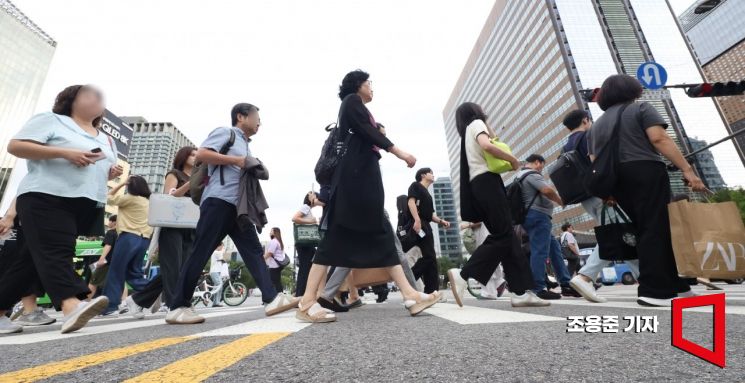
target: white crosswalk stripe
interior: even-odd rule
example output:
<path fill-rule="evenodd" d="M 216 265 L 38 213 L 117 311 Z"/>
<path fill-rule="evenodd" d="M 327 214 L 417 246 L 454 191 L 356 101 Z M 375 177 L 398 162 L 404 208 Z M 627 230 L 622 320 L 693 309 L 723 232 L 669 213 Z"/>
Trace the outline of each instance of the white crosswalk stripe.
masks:
<path fill-rule="evenodd" d="M 83 329 L 77 332 L 61 335 L 59 331 L 61 325 L 61 321 L 53 325 L 43 327 L 49 331 L 29 333 L 22 333 L 0 337 L 0 345 L 10 345 L 29 344 L 68 338 L 103 334 L 112 332 L 150 327 L 161 325 L 165 325 L 164 318 L 162 314 L 152 319 L 140 320 L 129 319 L 123 322 L 108 324 L 100 324 L 112 321 L 112 319 L 96 319 Z M 246 313 L 262 309 L 261 307 L 242 307 L 238 308 L 232 308 L 227 310 L 213 311 L 198 314 L 206 318 L 213 318 Z"/>
<path fill-rule="evenodd" d="M 425 313 L 463 325 L 497 323 L 511 323 L 526 322 L 549 321 L 565 321 L 567 318 L 512 311 L 471 306 L 467 306 L 460 307 L 454 304 L 445 304 L 438 304 L 428 309 Z"/>

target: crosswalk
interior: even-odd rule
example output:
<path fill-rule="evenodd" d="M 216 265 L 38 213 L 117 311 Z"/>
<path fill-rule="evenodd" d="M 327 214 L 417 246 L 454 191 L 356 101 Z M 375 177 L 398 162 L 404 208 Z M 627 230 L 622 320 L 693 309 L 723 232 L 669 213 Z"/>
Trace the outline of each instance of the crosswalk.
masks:
<path fill-rule="evenodd" d="M 32 382 L 70 374 L 130 358 L 155 350 L 169 351 L 212 339 L 207 349 L 196 347 L 200 352 L 175 360 L 168 361 L 163 365 L 154 365 L 153 369 L 127 378 L 126 382 L 200 382 L 265 348 L 309 327 L 310 324 L 298 322 L 293 311 L 270 317 L 263 317 L 263 309 L 256 301 L 240 307 L 200 310 L 200 314 L 206 318 L 223 318 L 233 320 L 225 326 L 206 330 L 202 326 L 178 327 L 195 331 L 182 336 L 167 336 L 8 372 L 0 373 L 0 382 Z M 428 310 L 421 316 L 438 318 L 455 325 L 530 323 L 566 321 L 565 310 L 512 310 L 507 297 L 477 305 L 475 298 L 467 297 L 465 306 L 461 308 L 452 303 L 439 303 Z M 97 319 L 81 331 L 64 336 L 59 333 L 60 324 L 34 329 L 25 334 L 0 336 L 0 346 L 43 347 L 48 342 L 80 337 L 103 339 L 149 328 L 156 334 L 164 328 L 172 330 L 164 324 L 164 313 L 159 313 L 145 320 L 117 319 Z M 609 289 L 603 294 L 610 301 L 601 304 L 591 303 L 581 299 L 564 299 L 552 302 L 552 308 L 588 306 L 600 309 L 614 308 L 669 311 L 669 308 L 640 307 L 634 302 L 636 289 Z M 745 290 L 741 287 L 727 291 L 727 315 L 745 315 L 745 305 L 741 304 L 745 296 Z M 372 312 L 386 308 L 377 308 L 373 301 L 366 301 L 367 305 L 358 310 Z M 693 312 L 711 312 L 711 308 L 693 308 Z M 400 301 L 394 299 L 381 305 L 399 305 Z M 710 293 L 700 288 L 697 293 Z M 256 319 L 244 320 L 247 316 Z"/>

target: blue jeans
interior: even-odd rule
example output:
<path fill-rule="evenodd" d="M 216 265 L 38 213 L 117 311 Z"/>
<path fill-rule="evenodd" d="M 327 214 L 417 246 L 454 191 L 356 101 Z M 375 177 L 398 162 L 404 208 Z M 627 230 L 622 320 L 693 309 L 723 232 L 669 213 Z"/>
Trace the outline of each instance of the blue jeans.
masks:
<path fill-rule="evenodd" d="M 530 244 L 530 264 L 535 285 L 533 291 L 538 292 L 546 289 L 545 277 L 546 271 L 546 260 L 549 259 L 559 282 L 563 286 L 567 286 L 570 280 L 570 276 L 564 261 L 560 245 L 557 239 L 553 237 L 551 231 L 552 227 L 551 218 L 549 215 L 530 209 L 526 217 L 523 227 L 528 233 Z"/>
<path fill-rule="evenodd" d="M 109 300 L 109 305 L 106 311 L 113 311 L 117 309 L 120 304 L 125 281 L 136 291 L 144 289 L 148 282 L 144 275 L 143 268 L 143 264 L 144 256 L 149 246 L 150 240 L 139 235 L 126 232 L 122 232 L 118 237 L 115 244 L 108 271 L 104 288 L 103 293 Z"/>
<path fill-rule="evenodd" d="M 578 273 L 588 277 L 595 281 L 595 280 L 602 269 L 609 266 L 610 261 L 599 259 L 599 246 L 596 245 L 592 253 L 588 258 L 584 266 L 580 269 Z M 594 197 L 582 202 L 582 205 L 586 212 L 593 217 L 599 226 L 601 223 L 601 213 L 603 206 L 603 200 Z M 635 279 L 638 280 L 639 274 L 639 260 L 627 260 L 625 262 L 629 267 Z M 616 213 L 612 210 L 608 210 L 607 213 L 608 218 L 614 218 Z"/>
<path fill-rule="evenodd" d="M 214 286 L 219 286 L 219 288 L 214 294 L 212 298 L 213 305 L 221 304 L 223 290 L 222 289 L 223 282 L 222 277 L 220 272 L 210 272 L 210 277 L 212 280 Z"/>
<path fill-rule="evenodd" d="M 227 235 L 232 239 L 248 270 L 254 279 L 262 294 L 262 302 L 267 303 L 272 302 L 278 294 L 272 283 L 263 257 L 264 251 L 254 226 L 242 232 L 237 223 L 237 210 L 235 205 L 217 198 L 211 198 L 204 199 L 200 206 L 200 216 L 196 230 L 196 235 L 192 252 L 183 264 L 179 277 L 175 293 L 173 309 L 184 307 L 190 307 L 193 294 L 203 269 L 213 252 Z"/>

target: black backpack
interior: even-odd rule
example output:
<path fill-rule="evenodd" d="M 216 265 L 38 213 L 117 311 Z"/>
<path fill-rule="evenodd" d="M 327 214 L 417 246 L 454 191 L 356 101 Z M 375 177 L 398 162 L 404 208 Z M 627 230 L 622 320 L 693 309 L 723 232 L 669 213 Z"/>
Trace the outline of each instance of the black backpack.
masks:
<path fill-rule="evenodd" d="M 416 243 L 418 234 L 413 232 L 412 228 L 414 223 L 414 220 L 408 206 L 408 195 L 399 195 L 396 200 L 396 204 L 398 213 L 397 218 L 396 235 L 401 243 L 402 249 L 405 252 L 409 251 Z"/>
<path fill-rule="evenodd" d="M 619 161 L 619 137 L 620 123 L 624 112 L 629 104 L 625 104 L 619 111 L 610 139 L 602 150 L 597 155 L 594 162 L 593 162 L 585 179 L 585 187 L 590 195 L 604 199 L 611 197 L 617 185 L 617 169 Z"/>
<path fill-rule="evenodd" d="M 316 164 L 314 169 L 316 180 L 320 185 L 330 185 L 335 171 L 341 159 L 346 153 L 349 140 L 353 134 L 349 132 L 344 140 L 341 140 L 341 130 L 336 122 L 326 126 L 325 129 L 329 134 L 322 148 L 321 154 Z"/>
<path fill-rule="evenodd" d="M 522 183 L 526 177 L 532 174 L 541 174 L 536 171 L 528 171 L 517 179 L 507 186 L 506 194 L 510 210 L 513 225 L 520 225 L 524 223 L 528 211 L 535 201 L 540 193 L 538 190 L 530 203 L 526 206 L 523 200 L 523 188 Z"/>
<path fill-rule="evenodd" d="M 579 137 L 573 149 L 563 152 L 559 157 L 549 172 L 549 176 L 557 190 L 563 201 L 568 205 L 579 203 L 592 197 L 585 187 L 585 180 L 590 171 L 591 164 L 588 158 L 584 158 L 578 150 L 579 144 L 581 143 L 586 132 L 582 132 L 582 137 Z"/>
<path fill-rule="evenodd" d="M 221 185 L 225 185 L 223 170 L 223 165 L 216 166 L 212 173 L 208 173 L 209 165 L 204 163 L 197 163 L 189 181 L 190 185 L 190 189 L 189 193 L 192 200 L 196 205 L 200 205 L 201 200 L 204 189 L 208 183 L 210 178 L 214 173 L 215 170 L 219 169 L 220 173 L 220 179 Z M 235 141 L 235 133 L 233 129 L 230 129 L 230 135 L 229 139 L 221 148 L 218 153 L 224 155 L 226 154 L 233 145 Z"/>

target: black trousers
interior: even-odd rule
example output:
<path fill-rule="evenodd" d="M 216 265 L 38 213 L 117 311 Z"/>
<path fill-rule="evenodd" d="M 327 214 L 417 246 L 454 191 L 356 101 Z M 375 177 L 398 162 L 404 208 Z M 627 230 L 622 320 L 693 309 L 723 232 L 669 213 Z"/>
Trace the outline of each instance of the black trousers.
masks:
<path fill-rule="evenodd" d="M 280 268 L 269 268 L 270 279 L 271 279 L 272 284 L 277 292 L 281 292 L 283 291 L 283 287 L 281 281 L 281 276 L 283 268 L 279 267 Z"/>
<path fill-rule="evenodd" d="M 424 286 L 424 292 L 429 294 L 435 291 L 439 290 L 439 277 L 434 240 L 434 236 L 429 222 L 422 222 L 422 229 L 425 233 L 425 237 L 418 237 L 415 246 L 419 247 L 422 254 L 422 258 L 418 259 L 412 268 L 412 272 L 415 280 L 422 279 Z"/>
<path fill-rule="evenodd" d="M 149 282 L 142 291 L 133 294 L 133 300 L 141 307 L 151 307 L 162 293 L 166 306 L 171 307 L 175 302 L 175 293 L 178 288 L 178 280 L 181 268 L 186 258 L 192 251 L 196 231 L 194 229 L 180 228 L 161 228 L 158 243 L 158 260 L 160 268 L 159 274 Z"/>
<path fill-rule="evenodd" d="M 580 267 L 580 261 L 577 257 L 577 259 L 568 259 L 567 262 L 568 262 L 567 269 L 569 273 L 570 276 L 573 276 L 579 271 Z"/>
<path fill-rule="evenodd" d="M 520 242 L 514 232 L 504 185 L 500 175 L 488 172 L 475 177 L 471 182 L 471 188 L 473 193 L 474 205 L 478 210 L 483 218 L 483 223 L 490 233 L 482 245 L 477 248 L 462 269 L 461 275 L 464 279 L 473 278 L 485 286 L 501 262 L 511 292 L 520 295 L 533 287 L 532 274 L 528 260 L 522 252 Z"/>
<path fill-rule="evenodd" d="M 38 280 L 50 296 L 55 308 L 60 309 L 62 300 L 75 297 L 84 300 L 90 292 L 86 284 L 74 270 L 73 261 L 79 230 L 88 230 L 97 215 L 96 202 L 86 198 L 68 198 L 33 192 L 18 195 L 16 205 L 25 243 L 8 264 L 8 268 L 0 281 L 0 310 L 8 310 L 34 287 Z"/>
<path fill-rule="evenodd" d="M 626 212 L 638 231 L 637 250 L 639 261 L 638 296 L 664 299 L 675 298 L 679 292 L 689 291 L 690 287 L 685 280 L 678 277 L 672 246 L 669 217 L 667 206 L 671 199 L 671 192 L 667 170 L 663 163 L 654 161 L 635 161 L 620 164 L 618 171 L 619 180 L 615 196 L 622 209 Z"/>
<path fill-rule="evenodd" d="M 206 264 L 213 252 L 224 238 L 228 234 L 235 244 L 248 270 L 262 293 L 262 302 L 271 303 L 277 297 L 277 292 L 271 282 L 268 270 L 263 257 L 264 251 L 254 227 L 242 231 L 237 223 L 237 210 L 235 205 L 217 198 L 207 198 L 200 204 L 200 217 L 197 225 L 194 245 L 191 253 L 184 263 L 180 272 L 174 302 L 169 308 L 174 309 L 185 307 L 190 307 L 193 294 L 200 276 Z"/>
<path fill-rule="evenodd" d="M 296 291 L 295 296 L 300 297 L 304 295 L 308 277 L 315 253 L 315 247 L 309 246 L 300 246 L 296 247 L 298 258 L 298 269 L 296 285 Z"/>
<path fill-rule="evenodd" d="M 0 250 L 0 279 L 4 278 L 4 274 L 9 270 L 11 263 L 17 259 L 22 248 L 25 244 L 18 220 L 14 224 L 16 232 L 15 240 L 6 240 Z M 45 292 L 38 277 L 34 283 L 23 296 L 33 295 L 37 297 L 44 296 Z"/>

